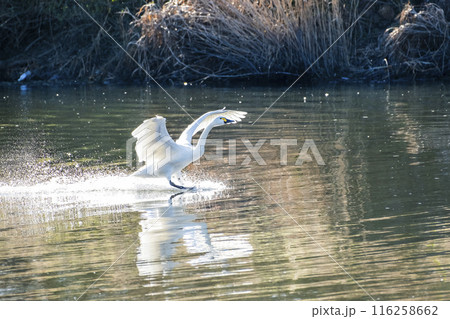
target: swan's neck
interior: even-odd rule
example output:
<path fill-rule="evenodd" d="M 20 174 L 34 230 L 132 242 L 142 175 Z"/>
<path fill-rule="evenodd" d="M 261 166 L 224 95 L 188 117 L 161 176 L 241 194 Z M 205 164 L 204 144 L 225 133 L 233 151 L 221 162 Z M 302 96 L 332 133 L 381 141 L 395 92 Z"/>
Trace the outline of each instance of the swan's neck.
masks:
<path fill-rule="evenodd" d="M 193 150 L 194 152 L 194 161 L 197 160 L 204 154 L 205 150 L 205 146 L 208 135 L 211 130 L 214 126 L 212 123 L 206 127 L 201 134 L 197 143 Z"/>

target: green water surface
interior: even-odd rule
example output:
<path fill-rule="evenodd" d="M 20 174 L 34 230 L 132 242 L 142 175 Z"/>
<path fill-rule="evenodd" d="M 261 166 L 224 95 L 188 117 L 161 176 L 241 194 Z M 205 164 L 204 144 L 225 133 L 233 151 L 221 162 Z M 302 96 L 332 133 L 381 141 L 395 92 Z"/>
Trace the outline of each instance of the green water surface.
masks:
<path fill-rule="evenodd" d="M 294 87 L 257 121 L 258 117 L 278 98 L 284 88 L 252 87 L 220 88 L 168 88 L 169 92 L 184 109 L 195 118 L 208 111 L 224 107 L 248 111 L 247 118 L 240 124 L 215 128 L 209 136 L 212 141 L 199 165 L 186 168 L 185 179 L 203 186 L 197 191 L 178 195 L 163 182 L 130 181 L 126 176 L 133 171 L 127 158 L 126 145 L 132 131 L 145 119 L 158 114 L 167 118 L 168 131 L 176 138 L 193 120 L 160 89 L 150 87 L 0 88 L 0 300 L 110 300 L 373 300 L 448 300 L 450 295 L 450 100 L 444 84 L 418 85 L 374 86 L 367 85 Z M 301 165 L 295 165 L 305 141 L 313 142 L 324 162 L 320 163 L 309 148 Z M 258 151 L 264 163 L 258 162 L 246 146 L 262 144 Z M 289 140 L 285 164 L 278 144 L 280 139 Z"/>

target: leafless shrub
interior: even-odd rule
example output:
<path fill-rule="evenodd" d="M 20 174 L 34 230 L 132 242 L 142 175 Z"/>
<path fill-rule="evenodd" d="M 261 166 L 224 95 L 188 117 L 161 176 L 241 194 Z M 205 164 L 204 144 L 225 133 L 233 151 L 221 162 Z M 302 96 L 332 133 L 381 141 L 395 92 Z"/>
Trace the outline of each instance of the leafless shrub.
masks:
<path fill-rule="evenodd" d="M 407 4 L 401 13 L 400 18 L 400 26 L 387 29 L 384 36 L 382 45 L 390 63 L 398 73 L 424 73 L 442 75 L 445 71 L 449 69 L 449 42 L 450 38 L 449 29 L 449 24 L 445 18 L 444 11 L 437 5 L 432 3 L 422 6 L 420 11 L 416 12 L 413 6 Z"/>

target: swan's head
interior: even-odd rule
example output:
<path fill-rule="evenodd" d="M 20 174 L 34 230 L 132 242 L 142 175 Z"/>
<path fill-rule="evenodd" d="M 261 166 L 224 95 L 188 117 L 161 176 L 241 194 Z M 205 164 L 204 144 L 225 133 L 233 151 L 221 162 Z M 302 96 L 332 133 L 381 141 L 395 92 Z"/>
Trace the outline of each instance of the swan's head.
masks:
<path fill-rule="evenodd" d="M 216 126 L 217 126 L 228 124 L 232 124 L 237 122 L 234 120 L 229 119 L 225 117 L 219 117 L 215 119 L 215 122 Z"/>

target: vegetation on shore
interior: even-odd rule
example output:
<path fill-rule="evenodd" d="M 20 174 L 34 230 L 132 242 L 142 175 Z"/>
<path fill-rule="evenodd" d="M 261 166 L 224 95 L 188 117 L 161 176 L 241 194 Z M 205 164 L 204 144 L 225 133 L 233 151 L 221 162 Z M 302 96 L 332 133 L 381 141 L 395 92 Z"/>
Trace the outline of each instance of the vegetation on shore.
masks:
<path fill-rule="evenodd" d="M 445 0 L 430 0 L 413 6 L 405 0 L 379 0 L 372 6 L 373 1 L 357 0 L 213 0 L 164 0 L 148 2 L 141 0 L 83 0 L 78 1 L 118 43 L 116 43 L 72 0 L 30 1 L 13 0 L 0 4 L 0 48 L 0 81 L 16 81 L 23 72 L 30 71 L 30 79 L 47 81 L 78 80 L 106 83 L 149 79 L 146 71 L 157 80 L 178 83 L 213 79 L 260 78 L 278 80 L 288 77 L 297 77 L 306 71 L 307 78 L 345 78 L 382 81 L 398 77 L 446 77 L 450 69 L 450 3 Z M 119 44 L 145 69 L 146 73 L 120 48 Z"/>

